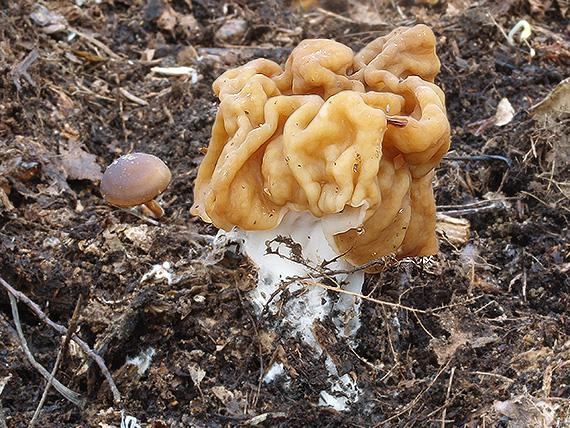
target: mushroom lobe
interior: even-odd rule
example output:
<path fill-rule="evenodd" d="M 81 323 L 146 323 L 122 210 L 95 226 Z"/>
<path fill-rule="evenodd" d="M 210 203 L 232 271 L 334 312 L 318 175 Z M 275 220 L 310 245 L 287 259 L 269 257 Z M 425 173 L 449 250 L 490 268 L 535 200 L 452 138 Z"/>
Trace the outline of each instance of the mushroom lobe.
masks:
<path fill-rule="evenodd" d="M 122 156 L 114 161 L 106 170 L 101 181 L 100 188 L 101 193 L 105 200 L 113 205 L 123 207 L 134 206 L 146 203 L 152 200 L 164 191 L 170 183 L 171 179 L 171 172 L 164 162 L 157 157 L 153 155 L 142 153 L 132 153 L 127 155 Z"/>
<path fill-rule="evenodd" d="M 383 257 L 425 256 L 437 253 L 436 208 L 432 185 L 435 168 L 450 147 L 450 126 L 446 115 L 445 94 L 434 82 L 441 65 L 436 53 L 436 37 L 426 25 L 418 25 L 411 28 L 399 28 L 371 42 L 355 55 L 350 48 L 332 40 L 316 39 L 303 41 L 291 54 L 283 68 L 268 59 L 256 59 L 238 68 L 226 71 L 212 85 L 221 100 L 209 146 L 197 175 L 192 213 L 228 232 L 235 226 L 247 231 L 274 230 L 290 214 L 304 213 L 321 220 L 326 239 L 334 250 L 353 265 L 361 266 Z"/>

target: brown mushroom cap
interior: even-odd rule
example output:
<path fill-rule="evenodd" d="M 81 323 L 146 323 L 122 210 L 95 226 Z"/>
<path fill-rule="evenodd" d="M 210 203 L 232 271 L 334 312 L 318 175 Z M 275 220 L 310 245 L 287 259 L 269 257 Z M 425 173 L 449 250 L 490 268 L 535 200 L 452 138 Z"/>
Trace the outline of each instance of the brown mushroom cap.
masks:
<path fill-rule="evenodd" d="M 103 197 L 110 204 L 121 207 L 129 207 L 147 203 L 163 192 L 169 185 L 172 177 L 169 169 L 162 160 L 153 155 L 142 153 L 132 153 L 119 157 L 106 170 L 101 181 L 100 190 Z"/>
<path fill-rule="evenodd" d="M 432 31 L 423 24 L 409 28 L 399 28 L 369 44 L 358 54 L 338 42 L 323 39 L 305 40 L 292 52 L 283 69 L 268 59 L 257 59 L 223 74 L 212 85 L 221 100 L 213 129 L 210 144 L 197 176 L 192 214 L 225 230 L 237 226 L 245 230 L 268 230 L 277 227 L 290 211 L 307 212 L 321 219 L 327 240 L 338 253 L 355 265 L 362 265 L 385 256 L 406 257 L 436 254 L 438 247 L 435 225 L 436 209 L 432 186 L 434 170 L 450 146 L 450 127 L 446 114 L 444 92 L 433 83 L 441 65 L 436 53 L 436 40 Z"/>

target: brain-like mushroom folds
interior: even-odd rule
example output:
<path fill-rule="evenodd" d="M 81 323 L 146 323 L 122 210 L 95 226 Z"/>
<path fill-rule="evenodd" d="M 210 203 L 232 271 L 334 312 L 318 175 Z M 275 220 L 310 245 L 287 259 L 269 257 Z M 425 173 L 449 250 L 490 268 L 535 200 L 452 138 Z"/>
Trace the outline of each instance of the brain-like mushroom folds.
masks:
<path fill-rule="evenodd" d="M 275 228 L 288 212 L 309 212 L 321 220 L 328 243 L 354 265 L 361 265 L 384 256 L 392 255 L 398 257 L 434 255 L 438 248 L 435 231 L 435 205 L 432 187 L 434 168 L 449 148 L 450 131 L 442 90 L 432 82 L 441 67 L 435 52 L 435 38 L 429 27 L 418 25 L 412 28 L 399 28 L 369 44 L 358 55 L 341 43 L 320 39 L 303 41 L 291 54 L 283 69 L 271 60 L 259 59 L 224 73 L 214 82 L 214 89 L 221 100 L 209 148 L 198 173 L 192 212 L 226 231 L 235 226 L 247 230 L 265 230 Z"/>

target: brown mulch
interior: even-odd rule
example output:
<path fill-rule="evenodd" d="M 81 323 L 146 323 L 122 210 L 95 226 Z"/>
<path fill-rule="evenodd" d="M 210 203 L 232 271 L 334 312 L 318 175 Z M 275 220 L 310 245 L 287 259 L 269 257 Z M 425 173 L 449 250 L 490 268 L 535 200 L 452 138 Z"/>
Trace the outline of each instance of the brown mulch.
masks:
<path fill-rule="evenodd" d="M 18 304 L 20 325 L 32 356 L 51 372 L 80 295 L 83 299 L 75 332 L 101 359 L 122 398 L 118 402 L 101 366 L 72 341 L 54 377 L 83 397 L 84 406 L 72 404 L 51 387 L 36 425 L 43 427 L 120 427 L 122 416 L 133 416 L 142 427 L 232 427 L 236 426 L 327 427 L 562 427 L 570 422 L 570 228 L 570 90 L 567 84 L 551 95 L 559 83 L 570 76 L 570 6 L 567 0 L 324 1 L 88 0 L 41 2 L 0 0 L 0 276 L 64 330 L 55 330 L 23 301 Z M 218 106 L 210 84 L 224 70 L 262 56 L 281 63 L 302 38 L 331 37 L 357 50 L 394 27 L 418 23 L 433 27 L 443 68 L 436 81 L 445 91 L 452 130 L 452 149 L 438 169 L 435 193 L 440 212 L 469 224 L 469 237 L 452 237 L 449 217 L 441 221 L 441 253 L 428 260 L 408 260 L 366 279 L 361 326 L 354 346 L 341 342 L 328 351 L 358 383 L 361 398 L 346 412 L 318 405 L 320 393 L 330 382 L 323 355 L 294 337 L 270 328 L 271 318 L 258 319 L 245 295 L 255 284 L 254 271 L 243 256 L 213 246 L 214 228 L 189 215 L 194 181 Z M 174 180 L 162 198 L 167 217 L 156 222 L 139 211 L 110 207 L 100 196 L 97 184 L 103 170 L 118 156 L 134 151 L 149 152 L 167 161 Z M 27 427 L 44 393 L 46 381 L 24 353 L 6 288 L 0 287 L 0 427 Z M 526 43 L 508 44 L 506 34 L 521 18 L 531 23 L 532 33 Z M 493 126 L 492 119 L 502 98 L 507 98 L 516 113 L 505 126 Z M 260 380 L 275 357 L 283 361 L 288 376 L 270 384 Z M 168 261 L 172 282 L 141 280 L 152 268 Z M 189 74 L 174 76 L 154 71 L 153 67 L 190 67 Z M 133 358 L 146 356 L 150 362 L 146 371 L 139 371 Z"/>

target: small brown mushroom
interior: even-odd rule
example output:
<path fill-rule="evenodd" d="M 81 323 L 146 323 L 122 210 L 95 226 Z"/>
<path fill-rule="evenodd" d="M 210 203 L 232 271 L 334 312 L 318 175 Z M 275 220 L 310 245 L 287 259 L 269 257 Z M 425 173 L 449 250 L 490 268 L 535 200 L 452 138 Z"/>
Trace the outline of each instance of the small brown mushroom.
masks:
<path fill-rule="evenodd" d="M 112 205 L 122 207 L 131 207 L 144 204 L 153 214 L 154 218 L 160 218 L 164 213 L 163 209 L 154 199 L 166 189 L 170 183 L 172 175 L 169 169 L 162 160 L 153 155 L 142 153 L 132 153 L 119 157 L 106 170 L 101 181 L 100 190 L 104 199 Z"/>

